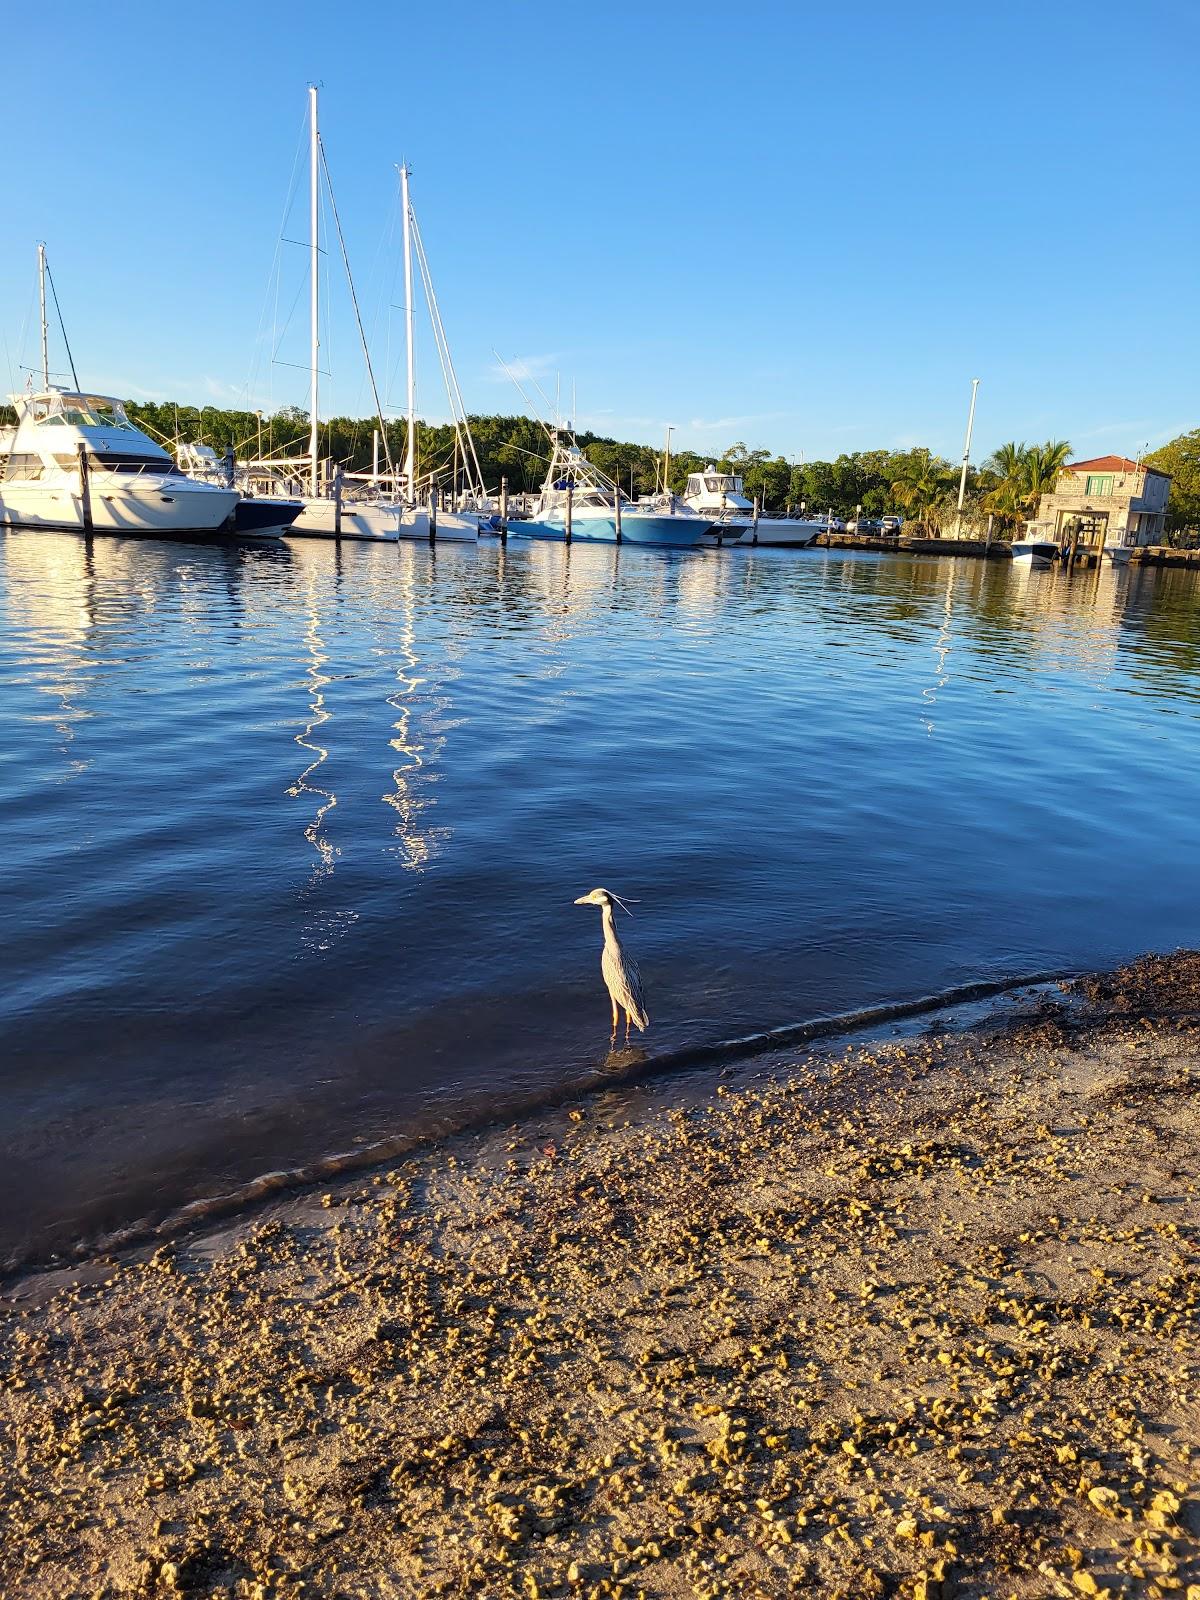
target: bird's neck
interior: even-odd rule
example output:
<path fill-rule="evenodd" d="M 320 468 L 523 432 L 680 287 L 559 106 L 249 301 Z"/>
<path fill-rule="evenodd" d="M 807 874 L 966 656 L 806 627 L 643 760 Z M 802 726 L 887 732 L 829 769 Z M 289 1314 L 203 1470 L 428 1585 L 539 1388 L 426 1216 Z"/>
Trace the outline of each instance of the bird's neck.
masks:
<path fill-rule="evenodd" d="M 602 922 L 605 941 L 615 944 L 620 944 L 616 931 L 613 910 L 610 905 L 602 905 Z"/>

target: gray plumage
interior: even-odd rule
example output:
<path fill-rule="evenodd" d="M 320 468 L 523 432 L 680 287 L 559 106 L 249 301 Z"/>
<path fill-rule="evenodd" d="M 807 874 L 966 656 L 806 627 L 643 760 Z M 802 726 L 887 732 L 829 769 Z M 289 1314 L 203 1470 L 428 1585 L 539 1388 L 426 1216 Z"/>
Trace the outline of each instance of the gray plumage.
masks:
<path fill-rule="evenodd" d="M 598 905 L 601 909 L 604 942 L 601 959 L 602 974 L 612 1002 L 613 1014 L 612 1024 L 614 1038 L 618 1023 L 618 1008 L 626 1013 L 626 1038 L 631 1023 L 643 1032 L 649 1023 L 640 974 L 634 961 L 623 948 L 616 930 L 614 918 L 614 904 L 624 904 L 604 888 L 598 888 L 576 900 L 575 904 Z"/>

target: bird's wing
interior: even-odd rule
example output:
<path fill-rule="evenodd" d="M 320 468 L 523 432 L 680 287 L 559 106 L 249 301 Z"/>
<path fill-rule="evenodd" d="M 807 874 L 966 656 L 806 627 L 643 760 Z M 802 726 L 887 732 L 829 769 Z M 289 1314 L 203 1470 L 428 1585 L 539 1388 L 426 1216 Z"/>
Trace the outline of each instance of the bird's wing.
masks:
<path fill-rule="evenodd" d="M 602 973 L 611 996 L 624 1009 L 639 1028 L 643 1029 L 648 1025 L 649 1019 L 645 1007 L 642 981 L 636 964 L 622 946 L 606 943 L 602 953 Z"/>

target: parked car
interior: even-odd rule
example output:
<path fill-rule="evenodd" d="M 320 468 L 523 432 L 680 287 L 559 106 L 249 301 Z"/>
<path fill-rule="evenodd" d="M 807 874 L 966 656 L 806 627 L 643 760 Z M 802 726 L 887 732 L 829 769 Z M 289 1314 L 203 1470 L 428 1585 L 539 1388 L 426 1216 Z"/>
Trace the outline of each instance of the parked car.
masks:
<path fill-rule="evenodd" d="M 880 532 L 885 535 L 900 534 L 904 520 L 902 516 L 890 515 L 880 518 Z"/>

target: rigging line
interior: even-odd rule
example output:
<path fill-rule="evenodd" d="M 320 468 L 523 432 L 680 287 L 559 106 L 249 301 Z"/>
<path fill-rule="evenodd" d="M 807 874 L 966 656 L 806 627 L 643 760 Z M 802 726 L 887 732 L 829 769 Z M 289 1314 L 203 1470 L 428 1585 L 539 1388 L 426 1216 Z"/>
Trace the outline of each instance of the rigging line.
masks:
<path fill-rule="evenodd" d="M 62 336 L 70 365 L 74 386 L 78 390 L 80 386 L 71 350 L 69 343 L 53 277 L 48 260 L 46 260 L 45 265 L 47 281 L 49 282 Z"/>
<path fill-rule="evenodd" d="M 534 418 L 541 427 L 552 447 L 556 445 L 555 435 L 545 422 L 522 388 L 513 371 L 493 347 L 493 354 L 500 363 L 506 373 L 514 384 L 529 410 L 534 413 Z"/>
<path fill-rule="evenodd" d="M 371 322 L 370 337 L 372 343 L 376 342 L 378 334 L 378 326 L 381 309 L 380 297 L 382 293 L 381 279 L 384 274 L 386 259 L 385 252 L 390 246 L 390 232 L 392 225 L 390 214 L 385 213 L 382 227 L 376 243 L 374 256 L 369 266 L 365 281 L 365 300 L 374 306 Z M 372 292 L 375 298 L 372 303 Z M 386 371 L 386 360 L 383 369 Z"/>
<path fill-rule="evenodd" d="M 456 400 L 463 428 L 476 476 L 476 484 L 480 490 L 484 490 L 483 475 L 453 362 L 429 268 L 421 234 L 414 212 L 412 220 L 429 306 L 437 337 L 445 354 L 445 365 L 449 372 L 448 394 L 450 398 L 452 411 Z"/>
<path fill-rule="evenodd" d="M 6 336 L 4 342 L 5 361 L 8 371 L 8 388 L 11 393 L 16 387 L 13 365 L 11 357 L 11 352 L 8 345 Z"/>
<path fill-rule="evenodd" d="M 276 363 L 277 353 L 289 329 L 301 295 L 304 291 L 306 286 L 302 281 L 297 289 L 293 302 L 286 321 L 272 350 L 270 360 L 272 365 Z M 278 302 L 277 300 L 275 324 L 278 329 Z M 284 363 L 290 365 L 299 365 L 301 364 Z"/>
<path fill-rule="evenodd" d="M 351 300 L 375 407 L 375 412 L 383 440 L 386 462 L 389 473 L 394 470 L 383 416 L 370 358 L 369 350 L 362 322 L 345 244 L 322 141 L 318 137 L 318 147 L 325 176 L 331 214 L 333 218 L 348 282 Z"/>
<path fill-rule="evenodd" d="M 307 121 L 307 108 L 301 122 L 294 157 L 292 170 L 279 223 L 271 265 L 268 275 L 255 333 L 250 380 L 247 386 L 258 376 L 267 310 L 272 298 L 272 286 L 274 286 L 274 307 L 273 330 L 278 327 L 278 312 L 280 289 L 280 272 L 282 235 L 295 201 L 300 161 L 304 146 Z"/>
<path fill-rule="evenodd" d="M 438 336 L 438 326 L 436 318 L 436 301 L 434 300 L 428 267 L 414 213 L 410 213 L 418 266 L 434 333 L 435 344 L 450 407 L 456 444 L 461 444 L 461 424 L 455 409 L 447 366 L 448 352 L 444 350 L 442 341 Z"/>
<path fill-rule="evenodd" d="M 37 297 L 36 285 L 31 284 L 29 301 L 28 299 L 18 339 L 18 354 L 26 348 L 29 329 L 33 315 L 33 310 Z M 17 385 L 10 372 L 10 388 L 15 389 Z M 25 370 L 18 360 L 17 371 Z"/>

